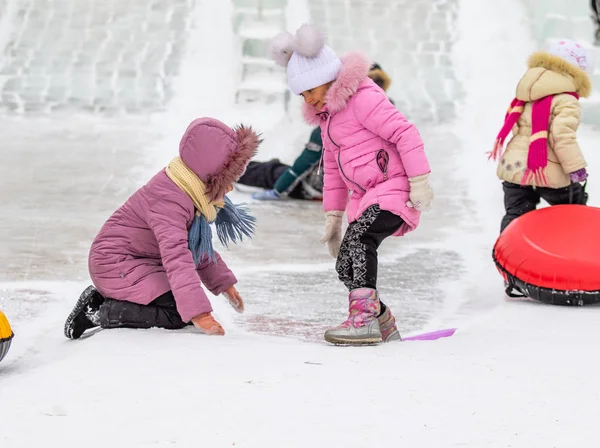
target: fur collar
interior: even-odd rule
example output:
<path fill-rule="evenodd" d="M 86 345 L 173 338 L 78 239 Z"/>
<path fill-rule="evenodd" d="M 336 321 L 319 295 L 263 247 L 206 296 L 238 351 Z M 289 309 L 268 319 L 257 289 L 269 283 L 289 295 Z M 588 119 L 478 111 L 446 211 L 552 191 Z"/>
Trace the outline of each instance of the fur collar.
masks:
<path fill-rule="evenodd" d="M 588 97 L 591 93 L 592 86 L 589 75 L 583 70 L 569 63 L 558 57 L 546 52 L 535 52 L 530 57 L 528 61 L 529 68 L 534 68 L 541 67 L 551 71 L 555 72 L 572 80 L 575 86 L 577 94 L 581 97 Z"/>
<path fill-rule="evenodd" d="M 349 53 L 341 58 L 342 66 L 338 76 L 329 89 L 325 97 L 326 108 L 329 113 L 334 114 L 343 110 L 346 106 L 349 100 L 357 91 L 360 85 L 368 75 L 370 65 L 366 57 L 359 53 Z M 303 114 L 307 123 L 317 126 L 320 124 L 319 111 L 311 105 L 303 103 Z"/>
<path fill-rule="evenodd" d="M 387 73 L 383 70 L 378 68 L 369 71 L 368 76 L 375 81 L 378 77 L 381 81 L 381 87 L 386 93 L 389 88 L 391 84 L 391 79 Z"/>

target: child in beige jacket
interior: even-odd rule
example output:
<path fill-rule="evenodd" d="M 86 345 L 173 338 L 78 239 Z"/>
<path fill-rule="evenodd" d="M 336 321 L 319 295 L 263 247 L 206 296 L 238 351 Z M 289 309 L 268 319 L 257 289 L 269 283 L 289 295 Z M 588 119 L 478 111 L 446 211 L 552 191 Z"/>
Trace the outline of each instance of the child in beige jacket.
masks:
<path fill-rule="evenodd" d="M 551 205 L 574 203 L 587 204 L 587 196 L 581 183 L 587 179 L 586 162 L 577 141 L 576 132 L 580 122 L 580 97 L 587 97 L 591 92 L 591 82 L 587 72 L 590 62 L 589 52 L 577 43 L 567 40 L 560 40 L 550 46 L 547 52 L 536 52 L 530 56 L 527 71 L 518 84 L 515 97 L 507 113 L 504 125 L 498 136 L 490 158 L 499 159 L 497 175 L 503 181 L 504 199 L 506 213 L 501 222 L 501 232 L 505 229 L 511 221 L 536 208 L 542 198 Z M 504 141 L 511 130 L 513 135 L 507 146 L 506 151 L 502 152 Z"/>

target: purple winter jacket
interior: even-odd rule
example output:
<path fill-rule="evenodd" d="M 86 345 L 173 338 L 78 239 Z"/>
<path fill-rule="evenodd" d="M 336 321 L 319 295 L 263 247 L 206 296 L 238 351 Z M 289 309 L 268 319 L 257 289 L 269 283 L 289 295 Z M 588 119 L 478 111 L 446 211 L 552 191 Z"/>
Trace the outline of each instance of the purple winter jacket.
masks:
<path fill-rule="evenodd" d="M 128 199 L 106 222 L 92 244 L 89 256 L 89 271 L 94 285 L 104 297 L 146 305 L 161 295 L 172 290 L 178 311 L 184 321 L 188 322 L 196 316 L 213 310 L 201 283 L 217 296 L 238 282 L 218 253 L 216 264 L 205 261 L 196 268 L 191 252 L 188 248 L 188 232 L 195 214 L 195 208 L 192 201 L 167 175 L 164 168 Z M 203 180 L 208 180 L 218 191 L 214 194 L 221 194 L 229 180 L 241 174 L 246 163 L 254 153 L 258 144 L 256 135 L 243 128 L 234 130 L 214 119 L 198 119 L 189 126 L 181 141 L 180 154 L 184 162 Z M 241 141 L 246 137 L 246 147 Z M 248 138 L 253 142 L 247 144 Z"/>

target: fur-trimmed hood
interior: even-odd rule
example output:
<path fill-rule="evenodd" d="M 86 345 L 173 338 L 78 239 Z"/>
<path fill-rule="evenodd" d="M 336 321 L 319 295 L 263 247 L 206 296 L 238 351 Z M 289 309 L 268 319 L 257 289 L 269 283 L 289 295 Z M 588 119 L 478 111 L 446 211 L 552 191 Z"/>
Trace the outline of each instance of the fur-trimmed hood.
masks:
<path fill-rule="evenodd" d="M 567 62 L 559 57 L 546 52 L 536 52 L 531 55 L 528 62 L 529 69 L 522 78 L 517 87 L 516 96 L 519 100 L 530 102 L 550 95 L 554 95 L 569 92 L 575 92 L 581 97 L 588 97 L 591 92 L 591 82 L 587 73 L 583 70 Z"/>
<path fill-rule="evenodd" d="M 251 127 L 240 125 L 233 129 L 218 120 L 211 118 L 200 118 L 195 120 L 189 125 L 180 142 L 180 156 L 184 162 L 205 184 L 206 194 L 211 201 L 223 196 L 228 192 L 228 188 L 243 174 L 250 160 L 254 156 L 261 141 L 258 134 L 253 131 Z"/>
<path fill-rule="evenodd" d="M 332 84 L 325 97 L 326 108 L 329 113 L 334 114 L 339 112 L 345 108 L 349 100 L 357 91 L 360 85 L 368 76 L 370 65 L 366 57 L 359 53 L 349 53 L 340 58 L 343 63 L 337 78 Z M 303 114 L 307 123 L 317 126 L 320 122 L 319 111 L 311 105 L 303 103 Z"/>

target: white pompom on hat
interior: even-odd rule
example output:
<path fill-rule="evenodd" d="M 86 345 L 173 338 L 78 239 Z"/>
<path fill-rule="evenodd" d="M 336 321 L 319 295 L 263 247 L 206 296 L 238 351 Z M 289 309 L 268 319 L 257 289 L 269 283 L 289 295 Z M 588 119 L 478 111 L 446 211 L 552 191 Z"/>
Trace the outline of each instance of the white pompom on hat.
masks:
<path fill-rule="evenodd" d="M 333 50 L 324 44 L 326 38 L 313 26 L 305 24 L 298 29 L 295 36 L 287 32 L 281 33 L 272 40 L 270 50 L 272 58 L 280 65 L 287 68 L 288 87 L 296 96 L 303 92 L 317 87 L 335 80 L 339 73 L 342 63 Z"/>
<path fill-rule="evenodd" d="M 291 57 L 294 50 L 294 37 L 288 32 L 283 32 L 279 34 L 271 41 L 269 50 L 272 58 L 274 59 L 277 64 L 283 67 L 286 67 Z"/>
<path fill-rule="evenodd" d="M 558 57 L 571 64 L 587 72 L 591 69 L 591 60 L 590 53 L 586 48 L 572 40 L 566 39 L 560 39 L 550 44 L 547 51 L 551 54 Z"/>

